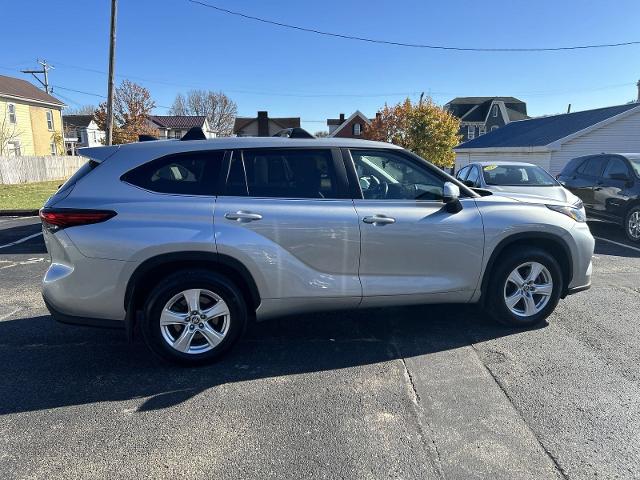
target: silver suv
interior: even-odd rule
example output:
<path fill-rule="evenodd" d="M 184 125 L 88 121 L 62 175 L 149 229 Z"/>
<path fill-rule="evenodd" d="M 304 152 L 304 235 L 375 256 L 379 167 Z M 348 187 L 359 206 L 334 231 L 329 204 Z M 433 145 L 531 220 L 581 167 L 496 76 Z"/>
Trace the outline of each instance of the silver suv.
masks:
<path fill-rule="evenodd" d="M 316 311 L 431 303 L 480 303 L 496 321 L 515 326 L 529 326 L 543 321 L 565 295 L 589 288 L 594 242 L 581 211 L 570 204 L 528 196 L 482 196 L 412 153 L 390 144 L 348 139 L 222 138 L 213 140 L 155 141 L 81 150 L 89 161 L 47 201 L 40 213 L 51 264 L 43 280 L 43 297 L 53 317 L 66 323 L 124 327 L 130 336 L 139 329 L 151 350 L 166 359 L 187 365 L 209 362 L 234 345 L 250 320 Z"/>

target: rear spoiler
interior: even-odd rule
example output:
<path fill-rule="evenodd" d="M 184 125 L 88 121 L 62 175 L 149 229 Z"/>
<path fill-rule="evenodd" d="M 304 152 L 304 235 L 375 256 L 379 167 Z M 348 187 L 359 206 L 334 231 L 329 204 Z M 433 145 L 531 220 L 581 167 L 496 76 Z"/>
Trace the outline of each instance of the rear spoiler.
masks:
<path fill-rule="evenodd" d="M 79 155 L 90 159 L 100 163 L 115 154 L 120 147 L 120 145 L 116 145 L 112 146 L 90 147 L 80 148 L 78 151 Z"/>

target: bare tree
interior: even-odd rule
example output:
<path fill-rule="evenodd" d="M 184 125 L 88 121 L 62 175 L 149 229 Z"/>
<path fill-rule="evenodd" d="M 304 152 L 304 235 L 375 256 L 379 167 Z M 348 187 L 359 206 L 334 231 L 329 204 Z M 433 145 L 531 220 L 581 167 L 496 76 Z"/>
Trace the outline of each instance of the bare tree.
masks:
<path fill-rule="evenodd" d="M 212 130 L 216 131 L 218 136 L 228 136 L 232 134 L 235 118 L 237 114 L 237 105 L 228 97 L 223 92 L 219 92 L 202 90 L 190 90 L 186 95 L 178 94 L 175 99 L 169 112 L 172 115 L 193 115 L 206 116 Z"/>
<path fill-rule="evenodd" d="M 70 108 L 65 110 L 64 115 L 94 115 L 98 107 L 94 105 L 84 105 L 77 108 Z"/>

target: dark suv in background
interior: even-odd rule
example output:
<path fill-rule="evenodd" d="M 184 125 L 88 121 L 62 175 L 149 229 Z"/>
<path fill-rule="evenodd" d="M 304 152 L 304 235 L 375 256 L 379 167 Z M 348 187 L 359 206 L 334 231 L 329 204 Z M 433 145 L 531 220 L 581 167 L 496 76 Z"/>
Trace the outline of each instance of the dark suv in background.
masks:
<path fill-rule="evenodd" d="M 640 153 L 614 154 L 601 153 L 572 159 L 561 172 L 558 179 L 565 187 L 582 199 L 587 214 L 591 218 L 613 222 L 623 226 L 627 237 L 634 242 L 640 242 Z"/>

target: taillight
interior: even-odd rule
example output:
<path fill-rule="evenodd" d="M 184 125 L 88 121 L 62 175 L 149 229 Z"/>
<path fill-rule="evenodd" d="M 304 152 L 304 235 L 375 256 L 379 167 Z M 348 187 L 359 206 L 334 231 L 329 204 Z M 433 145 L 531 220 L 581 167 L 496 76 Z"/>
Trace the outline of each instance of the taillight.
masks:
<path fill-rule="evenodd" d="M 46 208 L 40 210 L 39 215 L 44 226 L 53 231 L 69 227 L 92 224 L 103 222 L 115 216 L 116 212 L 108 210 L 71 209 L 59 208 L 61 209 L 52 209 Z"/>

